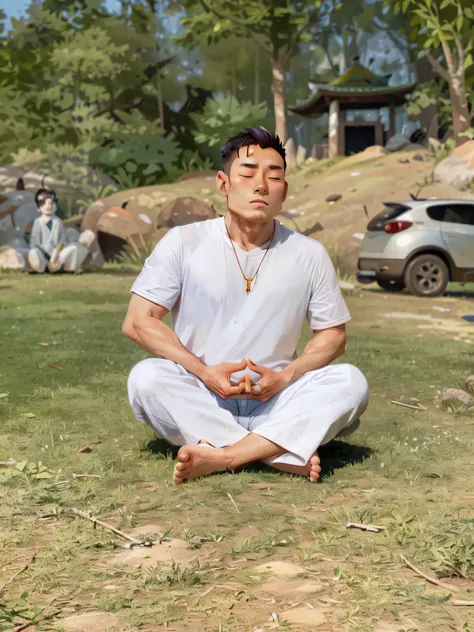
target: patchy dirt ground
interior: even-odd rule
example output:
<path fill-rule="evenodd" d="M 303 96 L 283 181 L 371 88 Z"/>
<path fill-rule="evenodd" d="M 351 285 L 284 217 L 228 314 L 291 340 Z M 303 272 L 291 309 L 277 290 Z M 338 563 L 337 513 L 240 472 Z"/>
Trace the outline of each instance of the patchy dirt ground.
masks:
<path fill-rule="evenodd" d="M 257 466 L 176 487 L 171 484 L 174 451 L 133 419 L 126 398 L 126 374 L 146 354 L 119 333 L 133 277 L 121 272 L 49 278 L 12 274 L 0 275 L 1 360 L 0 381 L 0 630 L 51 630 L 71 632 L 196 632 L 248 632 L 277 630 L 337 632 L 468 631 L 472 625 L 472 607 L 454 605 L 455 601 L 474 599 L 474 508 L 473 413 L 440 406 L 441 388 L 465 386 L 464 378 L 473 373 L 474 325 L 461 318 L 474 312 L 474 288 L 451 288 L 446 297 L 429 301 L 405 294 L 389 295 L 369 285 L 345 293 L 353 319 L 348 325 L 348 352 L 340 361 L 356 364 L 367 376 L 371 391 L 370 406 L 356 435 L 320 448 L 324 474 L 319 484 Z M 63 508 L 72 508 L 87 512 L 137 540 L 154 541 L 153 547 L 125 548 L 129 541 Z M 450 590 L 429 583 L 406 566 L 400 555 L 428 575 L 454 587 Z M 386 527 L 378 533 L 345 528 L 348 521 Z M 421 403 L 427 410 L 403 407 L 391 401 L 414 405 Z"/>

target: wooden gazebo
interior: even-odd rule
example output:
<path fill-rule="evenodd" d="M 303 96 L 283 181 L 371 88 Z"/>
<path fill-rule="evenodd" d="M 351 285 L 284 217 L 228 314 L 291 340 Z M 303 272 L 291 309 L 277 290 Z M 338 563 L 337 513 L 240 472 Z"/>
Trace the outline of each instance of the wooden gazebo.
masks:
<path fill-rule="evenodd" d="M 340 155 L 348 155 L 359 152 L 372 145 L 384 145 L 386 141 L 395 134 L 395 107 L 406 103 L 406 97 L 414 88 L 417 82 L 396 86 L 388 86 L 390 76 L 378 76 L 361 64 L 356 57 L 352 66 L 341 76 L 327 84 L 308 83 L 313 93 L 306 102 L 289 108 L 290 111 L 305 117 L 313 117 L 329 112 L 329 157 Z M 346 121 L 346 110 L 378 110 L 383 107 L 389 107 L 389 129 L 385 136 L 379 113 L 377 121 Z"/>

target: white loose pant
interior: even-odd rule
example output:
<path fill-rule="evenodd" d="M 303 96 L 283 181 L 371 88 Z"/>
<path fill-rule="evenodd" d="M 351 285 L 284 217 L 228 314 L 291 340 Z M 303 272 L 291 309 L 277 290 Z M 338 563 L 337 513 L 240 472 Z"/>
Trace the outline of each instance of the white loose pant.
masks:
<path fill-rule="evenodd" d="M 61 269 L 72 272 L 76 272 L 87 257 L 88 251 L 86 247 L 80 243 L 71 243 L 63 248 L 59 254 L 58 263 L 58 269 Z M 41 249 L 37 247 L 33 247 L 28 254 L 28 262 L 31 269 L 36 272 L 44 273 L 46 269 L 49 260 L 45 255 Z"/>
<path fill-rule="evenodd" d="M 265 403 L 247 399 L 223 399 L 208 390 L 200 380 L 172 361 L 153 358 L 142 361 L 132 369 L 128 382 L 129 400 L 136 418 L 149 424 L 163 439 L 176 446 L 197 444 L 201 440 L 206 440 L 217 448 L 233 444 L 251 432 L 266 438 L 285 449 L 286 453 L 274 459 L 273 462 L 297 465 L 305 465 L 320 445 L 328 442 L 351 426 L 357 427 L 357 421 L 368 405 L 368 384 L 360 370 L 349 364 L 332 365 L 307 373 Z"/>

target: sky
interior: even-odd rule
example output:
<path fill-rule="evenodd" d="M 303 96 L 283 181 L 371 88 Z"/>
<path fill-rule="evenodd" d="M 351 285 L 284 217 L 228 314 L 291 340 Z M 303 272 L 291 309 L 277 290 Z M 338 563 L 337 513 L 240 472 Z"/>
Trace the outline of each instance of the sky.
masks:
<path fill-rule="evenodd" d="M 4 10 L 9 18 L 10 17 L 18 18 L 21 17 L 25 12 L 30 3 L 30 0 L 0 0 L 0 8 Z M 107 0 L 107 5 L 112 9 L 117 4 L 116 0 Z"/>

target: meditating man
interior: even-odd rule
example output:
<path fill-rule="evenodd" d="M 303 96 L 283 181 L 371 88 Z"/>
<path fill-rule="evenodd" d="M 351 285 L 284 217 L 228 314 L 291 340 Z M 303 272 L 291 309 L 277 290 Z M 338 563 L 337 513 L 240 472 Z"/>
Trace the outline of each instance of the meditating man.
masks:
<path fill-rule="evenodd" d="M 221 149 L 224 168 L 216 176 L 217 190 L 227 201 L 226 216 L 172 228 L 157 245 L 134 284 L 122 332 L 155 357 L 139 362 L 131 372 L 128 384 L 129 399 L 136 417 L 150 425 L 163 439 L 180 447 L 174 474 L 175 484 L 220 471 L 231 470 L 252 462 L 263 462 L 281 471 L 304 475 L 315 482 L 321 470 L 317 448 L 340 434 L 347 434 L 356 428 L 368 402 L 368 384 L 361 371 L 349 364 L 329 364 L 346 352 L 345 323 L 351 318 L 339 287 L 335 269 L 323 245 L 288 228 L 275 219 L 287 195 L 285 151 L 277 136 L 258 126 L 228 139 Z M 295 354 L 305 316 L 314 334 L 299 357 Z M 170 309 L 173 319 L 174 331 L 162 321 Z"/>

